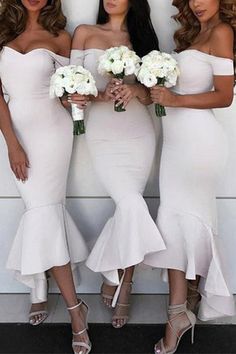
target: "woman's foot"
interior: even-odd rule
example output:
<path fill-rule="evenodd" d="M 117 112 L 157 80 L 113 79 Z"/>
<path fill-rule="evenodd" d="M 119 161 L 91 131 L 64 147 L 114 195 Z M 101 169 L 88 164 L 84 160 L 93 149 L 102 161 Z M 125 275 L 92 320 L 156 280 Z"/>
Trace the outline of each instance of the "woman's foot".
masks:
<path fill-rule="evenodd" d="M 47 307 L 47 302 L 40 302 L 42 303 L 38 303 L 32 304 L 29 315 L 29 323 L 34 326 L 38 325 L 45 321 L 48 316 Z"/>
<path fill-rule="evenodd" d="M 105 305 L 110 308 L 112 307 L 112 303 L 114 295 L 117 289 L 117 286 L 113 286 L 109 285 L 104 282 L 103 283 L 101 289 L 101 294 L 102 300 Z"/>
<path fill-rule="evenodd" d="M 88 307 L 82 300 L 78 300 L 78 304 L 74 306 L 68 308 L 71 317 L 71 321 L 73 337 L 72 346 L 75 354 L 89 354 L 91 350 L 91 343 L 87 332 L 88 326 L 87 322 L 88 312 Z"/>
<path fill-rule="evenodd" d="M 129 311 L 130 305 L 129 301 L 132 288 L 132 282 L 129 282 L 123 281 L 120 291 L 117 304 L 116 305 L 112 319 L 112 326 L 115 328 L 121 328 L 128 322 L 129 318 Z"/>
<path fill-rule="evenodd" d="M 195 328 L 196 318 L 194 314 L 186 308 L 186 304 L 180 305 L 169 306 L 168 313 L 168 317 L 169 319 L 166 328 L 165 337 L 159 341 L 156 345 L 154 350 L 156 354 L 174 354 L 177 349 L 182 336 L 189 330 L 192 329 L 192 342 L 193 344 L 194 326 Z"/>

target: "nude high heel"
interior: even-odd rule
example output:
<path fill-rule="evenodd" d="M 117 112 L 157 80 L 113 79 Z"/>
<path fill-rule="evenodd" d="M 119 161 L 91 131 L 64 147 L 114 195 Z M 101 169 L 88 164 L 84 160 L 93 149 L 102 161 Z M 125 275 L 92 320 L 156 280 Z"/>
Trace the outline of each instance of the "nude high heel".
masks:
<path fill-rule="evenodd" d="M 109 308 L 112 308 L 112 304 L 114 296 L 116 292 L 117 286 L 114 286 L 114 294 L 112 295 L 108 294 L 104 289 L 104 284 L 109 286 L 112 287 L 113 287 L 113 286 L 104 282 L 103 283 L 101 289 L 101 295 L 103 304 Z"/>
<path fill-rule="evenodd" d="M 79 301 L 75 306 L 69 307 L 67 309 L 68 311 L 72 311 L 81 306 L 82 306 L 85 311 L 85 327 L 83 330 L 76 332 L 72 332 L 73 336 L 80 335 L 84 333 L 88 330 L 88 316 L 89 310 L 88 306 L 84 301 L 80 300 Z M 75 347 L 78 346 L 85 348 L 86 350 L 85 354 L 89 354 L 91 352 L 92 346 L 90 341 L 89 339 L 88 343 L 84 342 L 78 342 L 74 340 L 72 342 L 72 347 L 74 354 L 81 354 L 75 351 Z"/>
<path fill-rule="evenodd" d="M 117 329 L 122 327 L 128 323 L 129 317 L 128 312 L 129 314 L 130 303 L 125 303 L 118 302 L 113 304 L 114 308 L 115 306 L 115 310 L 118 310 L 122 313 L 119 315 L 113 315 L 112 320 L 112 326 Z M 122 291 L 122 288 L 126 288 L 127 293 L 128 291 L 128 296 L 130 296 L 132 289 L 133 282 L 127 282 L 123 281 L 121 285 L 120 291 Z M 123 324 L 122 325 L 118 325 L 117 322 L 117 320 L 123 320 Z"/>
<path fill-rule="evenodd" d="M 172 350 L 168 351 L 166 349 L 164 343 L 163 338 L 155 345 L 154 352 L 156 354 L 173 354 L 177 351 L 180 341 L 182 337 L 187 331 L 191 329 L 191 341 L 193 345 L 194 339 L 194 332 L 196 321 L 196 317 L 193 312 L 187 309 L 186 305 L 186 301 L 184 304 L 178 305 L 169 306 L 168 311 L 168 324 L 171 330 L 176 337 L 177 341 L 175 346 Z M 178 320 L 181 321 L 181 317 L 185 314 L 186 315 L 189 321 L 189 326 L 182 328 L 182 330 L 177 329 L 175 324 L 176 324 Z"/>
<path fill-rule="evenodd" d="M 44 322 L 48 316 L 48 313 L 47 306 L 45 306 L 45 310 L 43 310 L 33 311 L 29 313 L 29 324 L 33 326 L 37 326 Z M 38 299 L 36 290 L 35 289 L 31 289 L 31 293 L 30 298 L 31 296 L 31 301 L 32 305 L 34 304 L 38 304 L 43 303 L 43 301 Z M 48 291 L 49 287 L 49 283 L 48 278 L 47 278 L 41 291 L 42 292 L 41 294 L 42 298 L 47 299 Z M 40 317 L 40 319 L 35 319 L 36 317 Z"/>

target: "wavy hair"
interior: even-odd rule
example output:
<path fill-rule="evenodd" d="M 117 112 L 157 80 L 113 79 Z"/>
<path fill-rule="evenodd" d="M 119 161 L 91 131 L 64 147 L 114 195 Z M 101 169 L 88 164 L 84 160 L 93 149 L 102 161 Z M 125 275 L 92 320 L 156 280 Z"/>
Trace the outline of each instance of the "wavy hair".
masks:
<path fill-rule="evenodd" d="M 129 0 L 129 5 L 130 5 L 126 20 L 127 24 L 127 27 L 130 38 L 131 43 L 134 50 L 141 57 L 149 53 L 150 51 L 159 49 L 159 44 L 158 39 L 153 26 L 150 15 L 150 7 L 147 0 Z M 106 24 L 109 20 L 109 16 L 105 10 L 103 3 L 103 0 L 100 0 L 99 6 L 99 10 L 97 20 L 97 24 Z"/>
<path fill-rule="evenodd" d="M 12 41 L 22 33 L 25 31 L 28 16 L 27 11 L 20 0 L 0 0 L 0 51 L 3 46 Z M 66 18 L 62 11 L 61 4 L 61 0 L 48 0 L 47 4 L 41 11 L 38 19 L 38 23 L 46 30 L 56 36 L 58 35 L 60 31 L 64 29 L 66 25 Z"/>
<path fill-rule="evenodd" d="M 189 5 L 189 0 L 173 0 L 172 5 L 178 9 L 179 13 L 172 17 L 182 26 L 175 32 L 174 37 L 176 44 L 176 51 L 179 52 L 184 50 L 188 48 L 193 42 L 196 37 L 200 31 L 200 24 L 194 15 Z M 236 5 L 235 0 L 220 0 L 220 19 L 224 22 L 230 24 L 234 32 L 234 56 L 236 61 Z"/>

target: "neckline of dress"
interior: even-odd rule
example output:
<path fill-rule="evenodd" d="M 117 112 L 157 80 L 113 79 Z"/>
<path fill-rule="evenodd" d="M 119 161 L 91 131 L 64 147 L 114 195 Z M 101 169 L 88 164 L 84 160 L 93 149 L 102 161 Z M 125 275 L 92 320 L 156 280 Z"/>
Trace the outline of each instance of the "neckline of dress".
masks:
<path fill-rule="evenodd" d="M 4 50 L 5 48 L 9 49 L 14 52 L 22 56 L 26 56 L 36 51 L 45 51 L 51 53 L 53 55 L 58 56 L 62 58 L 69 59 L 69 57 L 64 56 L 57 54 L 54 52 L 48 49 L 42 47 L 38 48 L 35 48 L 31 50 L 30 51 L 25 53 L 21 53 L 21 52 L 9 46 L 3 46 Z"/>
<path fill-rule="evenodd" d="M 180 54 L 188 51 L 194 51 L 200 54 L 200 55 L 204 55 L 209 57 L 212 58 L 221 59 L 233 61 L 233 59 L 223 57 L 217 56 L 210 54 L 204 52 L 194 48 L 188 48 L 190 49 L 186 49 L 179 53 L 176 54 Z"/>

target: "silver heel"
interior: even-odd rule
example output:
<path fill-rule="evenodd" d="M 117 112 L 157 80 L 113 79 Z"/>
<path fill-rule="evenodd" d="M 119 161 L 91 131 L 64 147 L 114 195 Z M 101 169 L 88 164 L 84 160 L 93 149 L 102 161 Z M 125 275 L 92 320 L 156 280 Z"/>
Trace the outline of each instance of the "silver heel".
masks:
<path fill-rule="evenodd" d="M 191 344 L 194 344 L 194 334 L 195 328 L 195 324 L 194 324 L 191 331 Z"/>
<path fill-rule="evenodd" d="M 196 317 L 194 313 L 189 310 L 188 310 L 186 306 L 187 302 L 183 304 L 179 305 L 169 306 L 168 313 L 169 317 L 168 324 L 171 330 L 176 337 L 177 340 L 175 348 L 172 349 L 174 350 L 167 351 L 165 347 L 163 339 L 160 340 L 156 345 L 154 349 L 154 353 L 157 354 L 173 354 L 177 351 L 180 341 L 182 337 L 187 331 L 191 329 L 191 341 L 193 345 L 194 339 L 194 332 L 196 321 Z M 174 326 L 178 319 L 181 321 L 180 318 L 184 313 L 187 317 L 189 321 L 189 326 L 183 328 L 181 332 L 179 333 Z"/>
<path fill-rule="evenodd" d="M 67 308 L 68 311 L 72 311 L 77 308 L 81 306 L 85 308 L 85 328 L 80 331 L 76 332 L 72 332 L 73 336 L 81 335 L 81 334 L 85 333 L 88 329 L 88 316 L 89 310 L 88 306 L 84 301 L 80 300 L 79 301 L 76 305 Z M 80 354 L 75 351 L 75 347 L 78 346 L 85 348 L 86 350 L 85 354 L 89 354 L 91 352 L 92 346 L 90 341 L 89 339 L 88 343 L 84 342 L 78 342 L 73 340 L 72 343 L 72 348 L 74 352 L 74 354 Z"/>

